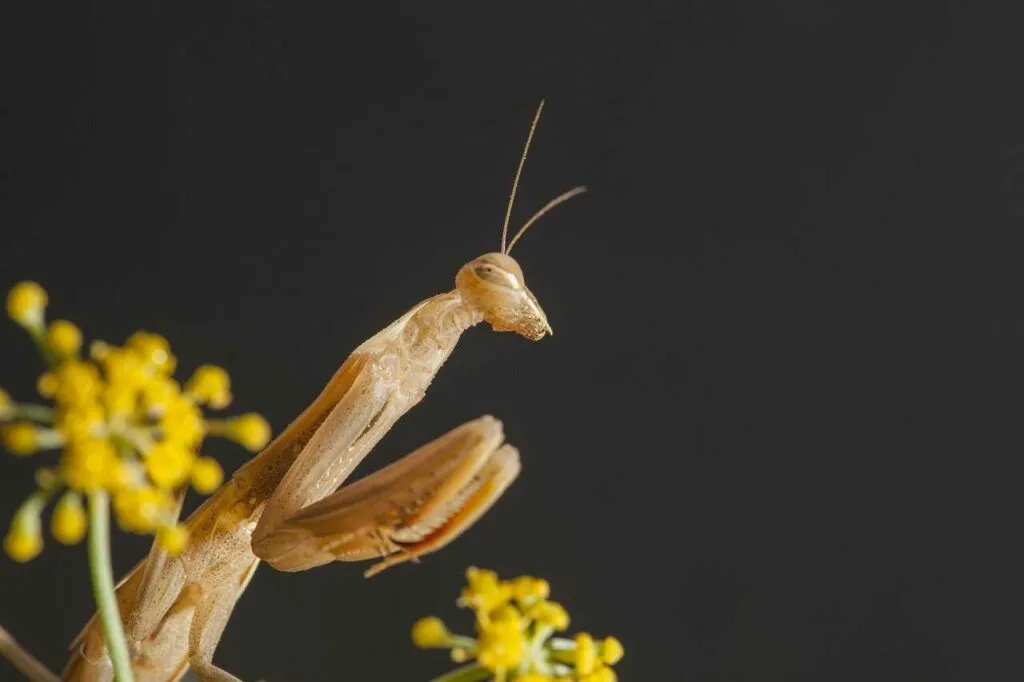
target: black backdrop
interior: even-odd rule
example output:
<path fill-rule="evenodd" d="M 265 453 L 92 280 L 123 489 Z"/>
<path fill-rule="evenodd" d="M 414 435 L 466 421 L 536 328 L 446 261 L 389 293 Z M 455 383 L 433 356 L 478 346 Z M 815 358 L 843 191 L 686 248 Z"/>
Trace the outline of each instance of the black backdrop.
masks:
<path fill-rule="evenodd" d="M 234 376 L 237 410 L 261 410 L 279 430 L 305 406 L 351 349 L 422 298 L 450 288 L 458 265 L 497 246 L 504 203 L 530 118 L 540 97 L 549 98 L 519 194 L 518 221 L 557 193 L 580 182 L 593 191 L 552 213 L 516 249 L 529 283 L 548 313 L 557 335 L 538 344 L 477 328 L 468 333 L 422 404 L 405 417 L 359 470 L 360 475 L 485 411 L 499 416 L 524 458 L 524 474 L 489 516 L 446 551 L 364 582 L 361 565 L 337 564 L 296 575 L 261 569 L 238 607 L 215 660 L 246 680 L 424 680 L 448 667 L 443 655 L 413 650 L 407 632 L 415 617 L 431 612 L 468 624 L 453 602 L 467 564 L 546 576 L 580 628 L 620 636 L 628 652 L 618 669 L 623 680 L 974 680 L 1019 678 L 1009 666 L 1021 638 L 1020 496 L 1022 327 L 1020 308 L 1024 120 L 1021 21 L 1008 9 L 967 2 L 754 1 L 631 3 L 404 3 L 374 11 L 342 2 L 33 3 L 3 10 L 0 280 L 37 279 L 51 291 L 53 314 L 80 322 L 89 336 L 118 341 L 138 326 L 169 335 L 185 372 L 203 361 L 224 364 Z M 92 609 L 83 549 L 52 545 L 26 567 L 0 558 L 0 620 L 53 668 Z M 9 322 L 0 333 L 1 385 L 18 396 L 30 395 L 37 368 L 28 340 Z M 0 515 L 6 520 L 29 489 L 34 462 L 0 458 Z M 119 573 L 142 556 L 144 541 L 119 534 L 115 549 Z M 210 450 L 232 469 L 246 459 L 242 450 L 217 442 Z"/>

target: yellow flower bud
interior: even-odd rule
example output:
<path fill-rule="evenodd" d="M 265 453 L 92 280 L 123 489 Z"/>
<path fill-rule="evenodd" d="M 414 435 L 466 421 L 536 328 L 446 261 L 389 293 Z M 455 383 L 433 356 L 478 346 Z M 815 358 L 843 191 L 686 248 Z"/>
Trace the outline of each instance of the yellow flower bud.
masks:
<path fill-rule="evenodd" d="M 545 601 L 539 601 L 531 606 L 526 612 L 527 616 L 541 624 L 548 626 L 558 631 L 563 631 L 568 628 L 570 621 L 569 615 L 563 606 L 557 602 Z"/>
<path fill-rule="evenodd" d="M 174 380 L 158 374 L 142 385 L 141 394 L 144 406 L 155 413 L 163 412 L 169 404 L 180 397 L 180 390 L 178 384 Z"/>
<path fill-rule="evenodd" d="M 43 372 L 38 378 L 36 382 L 36 389 L 40 396 L 44 398 L 53 398 L 56 394 L 59 388 L 59 381 L 56 375 L 51 372 Z"/>
<path fill-rule="evenodd" d="M 521 603 L 529 603 L 538 600 L 547 599 L 550 593 L 550 584 L 545 580 L 527 576 L 521 576 L 511 581 L 511 585 L 514 598 Z"/>
<path fill-rule="evenodd" d="M 133 460 L 119 459 L 108 480 L 107 485 L 111 491 L 117 491 L 129 487 L 141 485 L 145 483 L 145 476 L 144 467 L 138 462 Z"/>
<path fill-rule="evenodd" d="M 527 624 L 515 608 L 510 607 L 500 609 L 495 618 L 481 632 L 477 657 L 480 664 L 492 672 L 502 669 L 510 669 L 518 666 L 526 652 L 527 643 L 524 631 Z"/>
<path fill-rule="evenodd" d="M 466 570 L 467 587 L 462 590 L 458 603 L 463 606 L 469 606 L 479 613 L 486 614 L 507 603 L 512 596 L 512 588 L 508 583 L 499 581 L 496 572 L 471 567 Z"/>
<path fill-rule="evenodd" d="M 425 617 L 415 623 L 412 630 L 412 639 L 415 646 L 421 648 L 444 647 L 450 642 L 450 634 L 442 620 L 436 617 Z"/>
<path fill-rule="evenodd" d="M 170 352 L 170 345 L 164 337 L 158 334 L 142 331 L 137 331 L 129 338 L 126 345 L 140 356 L 144 362 L 150 364 L 163 374 L 168 375 L 172 373 L 177 361 Z"/>
<path fill-rule="evenodd" d="M 228 373 L 222 368 L 212 365 L 202 365 L 196 369 L 192 376 L 185 385 L 185 393 L 201 404 L 208 404 L 211 409 L 222 409 L 230 404 L 232 397 L 230 390 L 230 381 Z"/>
<path fill-rule="evenodd" d="M 170 441 L 163 441 L 154 445 L 145 455 L 145 466 L 148 476 L 157 487 L 170 490 L 178 488 L 188 480 L 194 461 L 194 453 L 181 445 Z"/>
<path fill-rule="evenodd" d="M 106 409 L 107 414 L 113 417 L 126 417 L 134 413 L 138 402 L 138 392 L 135 387 L 127 386 L 117 383 L 111 383 L 106 386 L 103 393 L 103 403 Z"/>
<path fill-rule="evenodd" d="M 605 667 L 601 667 L 589 674 L 580 676 L 580 682 L 617 682 L 617 676 L 611 668 Z"/>
<path fill-rule="evenodd" d="M 23 327 L 33 330 L 40 331 L 43 326 L 44 312 L 48 302 L 48 298 L 44 289 L 35 282 L 25 281 L 17 284 L 9 291 L 6 302 L 8 315 L 13 320 Z"/>
<path fill-rule="evenodd" d="M 4 552 L 12 559 L 21 563 L 27 562 L 34 558 L 41 552 L 43 545 L 41 532 L 36 528 L 34 532 L 30 529 L 12 527 L 4 538 Z"/>
<path fill-rule="evenodd" d="M 62 496 L 55 506 L 51 519 L 51 532 L 58 541 L 66 545 L 72 545 L 81 541 L 86 533 L 87 519 L 80 497 L 76 494 L 69 492 Z"/>
<path fill-rule="evenodd" d="M 534 672 L 530 672 L 516 677 L 516 682 L 551 682 L 555 679 L 550 676 Z"/>
<path fill-rule="evenodd" d="M 9 394 L 1 388 L 0 391 L 0 421 L 7 419 L 14 413 L 14 404 Z"/>
<path fill-rule="evenodd" d="M 139 390 L 150 378 L 152 371 L 142 357 L 133 351 L 115 347 L 109 347 L 105 350 L 102 361 L 108 384 L 122 390 Z"/>
<path fill-rule="evenodd" d="M 82 344 L 82 333 L 76 325 L 66 320 L 56 320 L 49 325 L 46 332 L 46 342 L 59 357 L 67 357 L 78 354 Z"/>
<path fill-rule="evenodd" d="M 55 399 L 58 404 L 67 406 L 98 401 L 103 383 L 98 369 L 94 364 L 74 359 L 68 359 L 61 363 L 55 372 L 58 381 Z"/>
<path fill-rule="evenodd" d="M 234 440 L 250 451 L 256 452 L 262 449 L 269 441 L 271 434 L 269 423 L 260 415 L 255 413 L 247 413 L 227 421 L 225 435 Z"/>
<path fill-rule="evenodd" d="M 16 512 L 4 541 L 4 551 L 9 557 L 18 562 L 23 563 L 35 558 L 41 551 L 43 547 L 40 513 L 42 502 L 38 498 L 34 499 L 30 497 Z"/>
<path fill-rule="evenodd" d="M 102 435 L 104 419 L 104 412 L 98 403 L 86 402 L 80 402 L 59 411 L 55 421 L 55 427 L 70 442 L 89 440 Z"/>
<path fill-rule="evenodd" d="M 601 648 L 601 657 L 604 662 L 609 665 L 615 665 L 624 655 L 624 649 L 619 640 L 614 637 L 608 636 L 602 641 Z"/>
<path fill-rule="evenodd" d="M 224 476 L 223 471 L 219 463 L 213 458 L 204 456 L 196 459 L 192 467 L 191 476 L 192 485 L 195 490 L 201 494 L 211 494 L 221 485 Z"/>
<path fill-rule="evenodd" d="M 189 538 L 189 532 L 184 526 L 180 525 L 161 527 L 157 534 L 157 541 L 164 550 L 171 556 L 177 556 L 187 547 Z"/>
<path fill-rule="evenodd" d="M 170 513 L 174 501 L 170 496 L 151 486 L 143 486 L 132 488 L 123 488 L 114 494 L 113 507 L 118 523 L 123 529 L 134 532 L 145 533 L 151 532 L 156 529 L 161 519 Z"/>
<path fill-rule="evenodd" d="M 25 456 L 35 453 L 40 447 L 38 427 L 26 422 L 17 422 L 4 426 L 0 434 L 5 448 L 14 455 Z"/>
<path fill-rule="evenodd" d="M 202 440 L 205 433 L 205 428 L 200 409 L 186 399 L 177 398 L 172 400 L 165 405 L 159 423 L 165 440 L 176 442 L 187 448 L 196 448 Z"/>
<path fill-rule="evenodd" d="M 117 476 L 119 459 L 116 452 L 110 442 L 104 439 L 93 438 L 88 440 L 71 442 L 62 454 L 61 463 L 66 481 L 72 489 L 82 492 L 95 492 L 108 486 Z"/>
<path fill-rule="evenodd" d="M 598 662 L 596 645 L 592 637 L 586 633 L 578 633 L 575 638 L 576 647 L 575 654 L 575 664 L 576 670 L 579 675 L 588 675 L 594 671 Z"/>

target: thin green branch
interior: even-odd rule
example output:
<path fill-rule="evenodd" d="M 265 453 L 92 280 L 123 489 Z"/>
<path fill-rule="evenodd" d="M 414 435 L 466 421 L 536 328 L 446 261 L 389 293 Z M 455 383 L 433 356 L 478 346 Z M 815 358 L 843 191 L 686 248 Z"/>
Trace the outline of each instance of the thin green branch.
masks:
<path fill-rule="evenodd" d="M 132 669 L 115 591 L 110 554 L 109 520 L 109 497 L 106 491 L 92 492 L 88 497 L 89 507 L 89 538 L 88 542 L 90 570 L 94 594 L 103 628 L 105 640 L 117 682 L 132 682 Z"/>
<path fill-rule="evenodd" d="M 473 663 L 468 665 L 458 668 L 430 681 L 433 682 L 476 682 L 487 679 L 491 676 L 490 672 L 476 663 Z"/>
<path fill-rule="evenodd" d="M 48 406 L 34 404 L 20 403 L 13 406 L 13 417 L 43 423 L 51 423 L 53 419 L 53 409 Z"/>

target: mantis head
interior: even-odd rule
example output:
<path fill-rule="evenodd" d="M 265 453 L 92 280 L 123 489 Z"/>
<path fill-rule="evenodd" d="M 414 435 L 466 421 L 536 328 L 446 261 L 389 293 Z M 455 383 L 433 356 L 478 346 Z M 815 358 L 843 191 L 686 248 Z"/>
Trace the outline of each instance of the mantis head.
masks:
<path fill-rule="evenodd" d="M 586 187 L 576 187 L 550 201 L 527 221 L 506 245 L 509 221 L 518 183 L 532 138 L 543 107 L 543 100 L 536 113 L 516 172 L 503 226 L 500 251 L 485 254 L 469 262 L 460 269 L 456 277 L 456 286 L 466 303 L 480 312 L 495 331 L 513 331 L 530 340 L 536 341 L 554 332 L 536 298 L 526 286 L 521 267 L 509 254 L 512 248 L 529 227 L 552 208 L 585 191 Z"/>
<path fill-rule="evenodd" d="M 495 252 L 486 254 L 469 262 L 460 269 L 456 277 L 456 285 L 464 301 L 479 311 L 495 331 L 513 331 L 531 340 L 536 341 L 553 332 L 543 311 L 535 297 L 526 285 L 519 265 L 510 255 Z"/>

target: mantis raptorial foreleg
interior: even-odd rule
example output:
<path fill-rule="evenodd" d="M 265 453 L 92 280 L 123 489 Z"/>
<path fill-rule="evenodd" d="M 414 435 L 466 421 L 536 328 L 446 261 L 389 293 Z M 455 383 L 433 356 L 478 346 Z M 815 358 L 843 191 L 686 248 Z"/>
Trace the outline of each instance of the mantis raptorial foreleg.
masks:
<path fill-rule="evenodd" d="M 284 521 L 261 541 L 258 550 L 261 557 L 280 571 L 300 571 L 334 561 L 359 561 L 379 557 L 386 559 L 366 572 L 371 576 L 384 568 L 436 550 L 451 541 L 494 503 L 519 472 L 518 452 L 511 445 L 503 445 L 502 424 L 491 416 L 485 416 L 457 428 L 391 465 L 305 508 Z"/>

